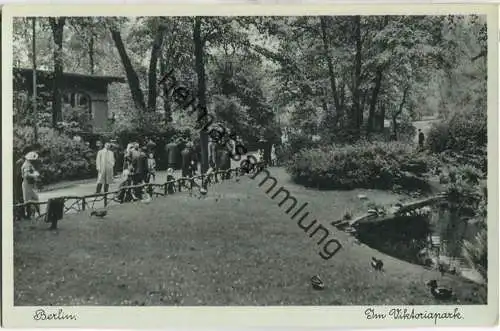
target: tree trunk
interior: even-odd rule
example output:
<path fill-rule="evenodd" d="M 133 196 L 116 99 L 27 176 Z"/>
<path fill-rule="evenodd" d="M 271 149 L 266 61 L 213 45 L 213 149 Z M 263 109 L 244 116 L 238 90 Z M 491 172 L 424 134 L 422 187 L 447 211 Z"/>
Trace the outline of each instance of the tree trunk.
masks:
<path fill-rule="evenodd" d="M 195 61 L 195 70 L 197 74 L 198 84 L 198 119 L 199 121 L 208 113 L 206 99 L 206 83 L 205 78 L 204 55 L 204 43 L 201 34 L 202 17 L 196 16 L 194 20 L 193 36 Z M 208 169 L 208 131 L 204 129 L 200 129 L 201 164 L 201 172 L 205 174 Z"/>
<path fill-rule="evenodd" d="M 367 133 L 370 134 L 374 129 L 374 122 L 375 116 L 376 106 L 378 102 L 378 96 L 380 91 L 382 80 L 383 75 L 383 71 L 382 68 L 379 68 L 376 73 L 375 84 L 372 94 L 369 111 L 368 120 L 368 124 Z"/>
<path fill-rule="evenodd" d="M 129 86 L 134 103 L 137 109 L 143 112 L 146 108 L 144 99 L 144 95 L 142 91 L 140 86 L 140 82 L 138 76 L 133 67 L 122 40 L 120 32 L 115 30 L 111 29 L 111 35 L 118 51 L 123 65 L 125 70 Z"/>
<path fill-rule="evenodd" d="M 378 99 L 381 87 L 382 80 L 385 67 L 384 65 L 377 67 L 375 79 L 375 85 L 372 94 L 369 111 L 368 120 L 368 131 L 367 129 L 368 136 L 375 129 L 376 132 L 375 124 L 375 120 L 376 114 L 375 114 L 378 102 Z M 379 27 L 380 32 L 388 25 L 389 21 L 389 16 L 384 16 L 384 17 Z M 384 128 L 383 123 L 385 116 L 383 113 L 382 122 L 382 132 Z M 385 108 L 383 112 L 385 113 Z"/>
<path fill-rule="evenodd" d="M 157 74 L 158 58 L 161 51 L 162 42 L 164 37 L 165 29 L 160 27 L 156 32 L 152 47 L 149 67 L 148 78 L 148 105 L 147 110 L 151 112 L 156 111 L 157 95 Z"/>
<path fill-rule="evenodd" d="M 398 132 L 397 127 L 397 118 L 399 117 L 403 110 L 404 105 L 406 102 L 407 95 L 409 88 L 409 86 L 406 86 L 403 93 L 403 97 L 398 110 L 392 117 L 393 126 L 394 134 L 397 137 Z"/>
<path fill-rule="evenodd" d="M 332 59 L 330 55 L 328 38 L 327 33 L 326 16 L 320 16 L 320 19 L 322 35 L 324 55 L 327 61 L 330 81 L 331 88 L 333 96 L 335 107 L 335 112 L 340 112 L 340 103 L 336 85 L 334 70 L 333 63 Z"/>
<path fill-rule="evenodd" d="M 55 128 L 62 117 L 62 96 L 61 92 L 63 73 L 63 31 L 65 23 L 65 17 L 51 17 L 49 19 L 52 31 L 54 43 L 55 43 L 54 51 L 53 55 L 54 59 L 53 104 L 52 105 L 52 126 Z"/>
<path fill-rule="evenodd" d="M 169 88 L 168 84 L 163 84 L 163 95 L 164 109 L 165 117 L 164 115 L 165 123 L 167 124 L 171 122 L 172 122 L 172 116 L 171 105 L 169 95 Z M 160 52 L 160 66 L 161 76 L 164 77 L 164 75 L 168 72 L 167 69 L 167 62 L 163 57 L 162 52 Z"/>
<path fill-rule="evenodd" d="M 360 81 L 362 60 L 362 56 L 361 23 L 361 18 L 359 15 L 354 17 L 355 40 L 356 50 L 354 64 L 353 104 L 353 112 L 352 116 L 354 129 L 359 134 L 362 122 L 362 118 L 363 114 L 360 105 Z"/>
<path fill-rule="evenodd" d="M 386 112 L 385 105 L 381 102 L 379 106 L 380 112 L 380 113 L 377 118 L 378 118 L 378 128 L 383 132 L 385 128 L 385 114 Z"/>
<path fill-rule="evenodd" d="M 36 17 L 32 17 L 32 57 L 33 79 L 32 83 L 33 85 L 32 101 L 33 105 L 33 120 L 34 142 L 35 144 L 38 143 L 38 123 L 37 118 L 38 120 L 37 97 L 37 68 L 36 53 L 37 55 L 36 48 Z"/>
<path fill-rule="evenodd" d="M 89 44 L 89 50 L 88 48 L 89 58 L 90 74 L 93 75 L 94 75 L 95 71 L 94 52 L 94 34 L 92 33 L 90 37 Z"/>
<path fill-rule="evenodd" d="M 346 87 L 345 83 L 345 79 L 343 76 L 343 78 L 340 97 L 340 111 L 336 113 L 337 123 L 340 123 L 341 128 L 342 127 L 344 126 L 344 121 L 343 123 L 344 118 L 345 100 L 345 91 Z"/>

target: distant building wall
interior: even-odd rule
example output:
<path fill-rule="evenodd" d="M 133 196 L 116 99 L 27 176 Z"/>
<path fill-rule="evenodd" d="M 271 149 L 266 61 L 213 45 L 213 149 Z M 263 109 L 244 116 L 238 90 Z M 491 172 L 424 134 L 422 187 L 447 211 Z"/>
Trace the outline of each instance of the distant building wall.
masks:
<path fill-rule="evenodd" d="M 106 129 L 108 121 L 108 108 L 107 99 L 101 98 L 95 98 L 97 99 L 93 99 L 92 103 L 93 123 L 94 129 L 96 129 L 96 131 L 101 131 Z"/>
<path fill-rule="evenodd" d="M 121 82 L 125 80 L 119 77 L 93 76 L 74 74 L 65 74 L 63 76 L 62 101 L 64 105 L 80 108 L 90 113 L 92 120 L 92 126 L 95 131 L 102 131 L 107 129 L 110 116 L 108 108 L 108 85 L 112 82 Z M 14 80 L 14 89 L 17 91 L 27 91 L 26 99 L 32 94 L 32 71 L 25 69 L 14 69 L 17 79 Z M 52 83 L 52 77 L 50 72 L 37 71 L 37 79 L 40 86 L 38 92 L 41 96 L 43 91 L 48 96 L 50 105 L 50 99 Z M 14 102 L 26 102 L 27 100 L 16 101 Z M 64 119 L 64 112 L 61 117 Z"/>

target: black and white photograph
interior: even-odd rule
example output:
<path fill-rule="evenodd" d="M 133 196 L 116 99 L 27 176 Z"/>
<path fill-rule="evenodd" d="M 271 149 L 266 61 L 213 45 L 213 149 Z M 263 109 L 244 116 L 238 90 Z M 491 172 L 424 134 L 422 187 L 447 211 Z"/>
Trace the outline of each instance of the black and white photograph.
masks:
<path fill-rule="evenodd" d="M 271 306 L 404 306 L 409 311 L 418 306 L 443 306 L 442 323 L 460 306 L 498 304 L 498 297 L 488 296 L 488 276 L 496 284 L 499 270 L 488 271 L 488 229 L 493 226 L 487 196 L 498 192 L 488 190 L 488 179 L 499 171 L 488 166 L 488 96 L 488 19 L 486 13 L 436 14 L 340 14 L 267 16 L 263 15 L 155 16 L 142 15 L 100 16 L 11 16 L 11 96 L 7 101 L 12 107 L 12 148 L 6 152 L 11 173 L 3 173 L 4 181 L 11 178 L 10 195 L 3 205 L 12 213 L 2 221 L 12 223 L 13 307 L 49 307 L 31 312 L 33 320 L 77 319 L 66 307 Z M 360 309 L 359 320 L 378 319 L 376 309 Z M 405 312 L 384 311 L 394 319 Z"/>

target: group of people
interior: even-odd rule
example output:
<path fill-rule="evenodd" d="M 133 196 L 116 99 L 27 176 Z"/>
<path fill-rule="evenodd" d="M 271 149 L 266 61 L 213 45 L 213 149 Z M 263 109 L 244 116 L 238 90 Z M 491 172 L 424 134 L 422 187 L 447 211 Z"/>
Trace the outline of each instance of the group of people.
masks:
<path fill-rule="evenodd" d="M 124 189 L 128 186 L 135 186 L 156 180 L 156 160 L 153 151 L 154 143 L 146 143 L 142 146 L 136 142 L 131 142 L 123 153 L 122 181 L 119 186 L 119 192 L 115 199 L 120 202 L 143 199 L 144 192 L 143 188 Z M 181 168 L 182 177 L 194 177 L 198 172 L 198 167 L 201 161 L 201 148 L 198 144 L 180 139 L 175 139 L 166 145 L 165 149 L 168 166 L 167 175 L 167 181 L 174 181 L 174 169 Z M 118 144 L 114 141 L 106 142 L 97 141 L 95 145 L 97 150 L 96 161 L 97 178 L 96 193 L 107 192 L 114 180 L 117 163 Z M 38 201 L 38 196 L 36 192 L 36 183 L 40 180 L 40 175 L 36 168 L 35 164 L 39 157 L 36 151 L 30 151 L 18 163 L 22 163 L 19 180 L 22 180 L 22 201 Z M 208 151 L 209 173 L 219 170 L 228 170 L 231 166 L 231 156 L 235 154 L 236 141 L 231 141 L 226 145 L 222 146 L 209 137 Z M 276 153 L 274 145 L 271 145 L 270 154 L 264 152 L 264 148 L 260 149 L 261 161 L 265 154 L 270 155 L 270 165 L 276 165 Z M 38 206 L 26 209 L 25 216 L 29 217 L 39 210 Z M 168 190 L 171 194 L 175 187 L 169 184 Z M 150 196 L 153 192 L 147 192 Z M 20 201 L 20 197 L 15 200 Z"/>
<path fill-rule="evenodd" d="M 153 152 L 148 148 L 147 144 L 141 147 L 139 143 L 129 143 L 123 155 L 123 169 L 122 174 L 123 180 L 120 184 L 120 187 L 124 187 L 134 185 L 134 186 L 149 182 L 156 177 L 156 161 Z M 98 173 L 97 182 L 96 193 L 101 193 L 102 188 L 104 188 L 104 192 L 108 192 L 109 186 L 113 181 L 114 177 L 115 160 L 115 156 L 110 143 L 105 143 L 102 149 L 97 153 L 96 162 L 96 168 Z M 116 198 L 120 202 L 127 200 L 137 200 L 143 198 L 143 191 L 140 187 L 135 189 L 121 190 Z"/>
<path fill-rule="evenodd" d="M 278 165 L 278 161 L 277 157 L 276 148 L 274 144 L 271 144 L 270 147 L 269 157 L 266 157 L 266 149 L 264 148 L 259 148 L 257 155 L 258 157 L 258 161 L 260 162 L 264 162 L 269 165 L 272 166 L 276 166 Z"/>

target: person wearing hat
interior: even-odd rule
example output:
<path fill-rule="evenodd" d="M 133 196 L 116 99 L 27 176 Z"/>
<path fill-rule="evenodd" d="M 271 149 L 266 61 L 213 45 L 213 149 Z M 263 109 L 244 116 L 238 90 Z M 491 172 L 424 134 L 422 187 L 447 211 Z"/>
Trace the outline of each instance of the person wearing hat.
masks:
<path fill-rule="evenodd" d="M 34 164 L 35 161 L 38 160 L 38 154 L 32 151 L 26 154 L 24 163 L 21 167 L 22 179 L 23 177 L 22 185 L 23 199 L 24 203 L 31 201 L 39 201 L 38 196 L 34 189 L 35 181 L 39 180 L 40 176 L 39 172 L 35 169 Z M 26 211 L 27 217 L 31 217 L 34 213 L 31 212 L 33 208 L 38 214 L 40 217 L 40 212 L 39 205 L 35 204 L 32 209 L 32 205 L 28 205 Z"/>
<path fill-rule="evenodd" d="M 96 164 L 96 168 L 98 172 L 97 185 L 96 189 L 96 193 L 100 193 L 104 184 L 104 192 L 108 192 L 109 188 L 109 184 L 113 182 L 113 173 L 115 161 L 114 154 L 110 149 L 110 143 L 105 143 L 103 148 L 97 153 Z"/>

